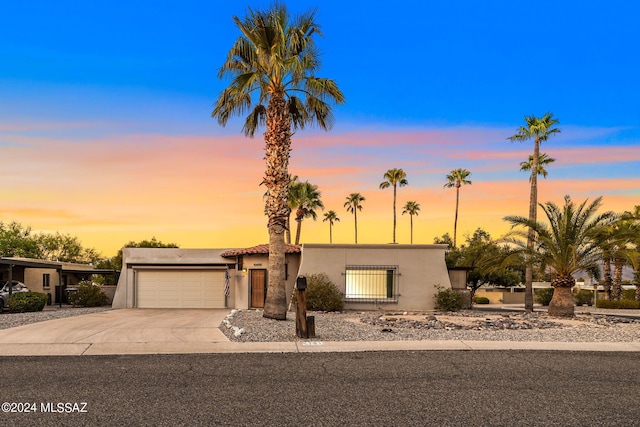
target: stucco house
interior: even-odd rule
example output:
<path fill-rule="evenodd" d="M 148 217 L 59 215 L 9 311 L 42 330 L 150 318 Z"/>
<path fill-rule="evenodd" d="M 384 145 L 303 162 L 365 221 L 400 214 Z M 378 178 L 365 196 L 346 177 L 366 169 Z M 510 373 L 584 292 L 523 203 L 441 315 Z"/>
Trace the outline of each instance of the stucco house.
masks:
<path fill-rule="evenodd" d="M 110 275 L 116 276 L 118 272 L 112 270 L 96 269 L 92 265 L 15 257 L 0 257 L 0 281 L 16 280 L 25 284 L 30 291 L 48 294 L 50 304 L 66 303 L 66 289 L 74 286 L 83 280 L 91 280 L 93 274 Z M 115 291 L 109 287 L 105 287 L 105 291 L 109 297 Z"/>
<path fill-rule="evenodd" d="M 113 308 L 235 308 L 239 309 L 262 308 L 266 297 L 268 257 L 268 244 L 248 248 L 216 249 L 124 248 L 122 270 L 113 301 Z M 386 244 L 366 245 L 306 244 L 301 247 L 287 244 L 285 258 L 287 298 L 291 298 L 296 278 L 300 275 L 326 273 L 345 296 L 346 309 L 421 310 L 433 309 L 436 284 L 449 289 L 451 285 L 444 258 L 446 245 L 392 245 Z"/>

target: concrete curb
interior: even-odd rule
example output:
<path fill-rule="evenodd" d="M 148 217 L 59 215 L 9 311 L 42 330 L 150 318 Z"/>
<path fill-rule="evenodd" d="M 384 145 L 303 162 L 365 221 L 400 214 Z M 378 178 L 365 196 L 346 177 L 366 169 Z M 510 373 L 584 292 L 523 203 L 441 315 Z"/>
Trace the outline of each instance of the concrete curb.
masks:
<path fill-rule="evenodd" d="M 640 342 L 537 342 L 473 341 L 455 341 L 377 341 L 355 342 L 327 342 L 319 341 L 238 343 L 230 342 L 158 342 L 122 343 L 62 344 L 0 344 L 0 353 L 4 356 L 83 356 L 116 355 L 167 354 L 213 354 L 236 353 L 312 353 L 390 351 L 560 351 L 634 352 L 640 351 Z"/>

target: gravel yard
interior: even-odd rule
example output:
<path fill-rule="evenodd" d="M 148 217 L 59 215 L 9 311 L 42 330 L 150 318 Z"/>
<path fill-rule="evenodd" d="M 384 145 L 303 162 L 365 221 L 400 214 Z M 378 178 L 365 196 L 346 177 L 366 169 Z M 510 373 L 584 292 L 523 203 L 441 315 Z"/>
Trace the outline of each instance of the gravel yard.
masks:
<path fill-rule="evenodd" d="M 640 320 L 613 316 L 581 314 L 572 319 L 555 319 L 542 312 L 528 314 L 521 312 L 493 312 L 468 310 L 456 313 L 404 313 L 388 314 L 365 312 L 343 312 L 339 313 L 307 312 L 315 317 L 316 341 L 378 341 L 401 340 L 454 340 L 564 342 L 640 342 Z M 260 310 L 235 310 L 227 317 L 228 323 L 220 328 L 231 341 L 246 342 L 282 342 L 303 340 L 295 336 L 295 313 L 288 312 L 287 321 L 279 321 L 263 318 Z M 243 330 L 239 335 L 236 330 Z"/>
<path fill-rule="evenodd" d="M 100 312 L 110 310 L 112 307 L 76 308 L 70 308 L 72 307 L 55 310 L 46 310 L 41 312 L 21 313 L 8 313 L 6 312 L 0 313 L 0 329 L 6 329 L 44 321 Z"/>

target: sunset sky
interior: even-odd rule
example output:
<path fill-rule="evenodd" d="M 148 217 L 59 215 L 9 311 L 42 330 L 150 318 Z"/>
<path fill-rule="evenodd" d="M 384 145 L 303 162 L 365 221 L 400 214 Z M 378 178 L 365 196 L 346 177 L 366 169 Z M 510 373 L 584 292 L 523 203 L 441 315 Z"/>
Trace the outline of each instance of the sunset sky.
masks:
<path fill-rule="evenodd" d="M 398 189 L 398 243 L 409 243 L 409 219 L 399 208 L 411 199 L 419 202 L 422 210 L 414 220 L 414 243 L 432 243 L 435 236 L 453 232 L 455 189 L 443 189 L 446 173 L 459 167 L 471 170 L 472 185 L 461 188 L 458 240 L 481 226 L 497 238 L 508 229 L 502 218 L 507 215 L 528 215 L 529 177 L 518 169 L 532 151 L 533 142 L 512 143 L 507 140 L 524 122 L 524 115 L 554 113 L 562 132 L 541 145 L 553 159 L 547 180 L 539 180 L 539 200 L 560 203 L 566 193 L 577 201 L 603 196 L 604 209 L 621 212 L 640 203 L 640 59 L 638 53 L 640 5 L 630 1 L 613 1 L 606 4 L 580 1 L 522 3 L 510 1 L 396 1 L 390 10 L 388 2 L 288 1 L 292 13 L 315 7 L 325 37 L 318 41 L 324 63 L 319 76 L 333 78 L 347 97 L 345 105 L 335 108 L 336 126 L 328 133 L 315 128 L 294 134 L 289 172 L 318 185 L 326 208 L 337 211 L 341 221 L 333 229 L 334 243 L 354 242 L 354 217 L 342 207 L 348 193 L 359 192 L 367 198 L 358 217 L 358 243 L 389 243 L 392 238 L 392 190 L 377 189 L 387 168 L 404 168 L 410 186 Z M 264 171 L 262 130 L 252 140 L 241 135 L 241 120 L 233 120 L 223 129 L 210 116 L 213 102 L 228 82 L 217 79 L 217 72 L 238 34 L 231 17 L 270 3 L 255 1 L 26 1 L 3 4 L 3 24 L 0 28 L 0 195 L 0 222 L 18 221 L 36 231 L 69 233 L 109 257 L 126 242 L 154 237 L 186 248 L 251 246 L 268 242 L 260 182 Z M 302 243 L 329 243 L 329 228 L 320 220 L 302 222 Z"/>

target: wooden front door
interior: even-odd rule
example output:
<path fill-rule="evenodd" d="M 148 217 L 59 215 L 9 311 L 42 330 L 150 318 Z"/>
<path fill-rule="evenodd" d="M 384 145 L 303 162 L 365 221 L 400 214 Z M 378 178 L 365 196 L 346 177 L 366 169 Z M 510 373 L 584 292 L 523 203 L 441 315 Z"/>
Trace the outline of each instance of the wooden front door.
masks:
<path fill-rule="evenodd" d="M 251 308 L 263 308 L 265 303 L 266 295 L 266 270 L 262 269 L 254 269 L 250 271 L 251 295 Z"/>

